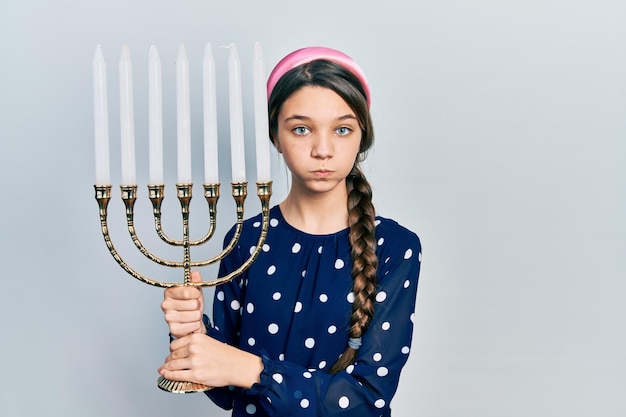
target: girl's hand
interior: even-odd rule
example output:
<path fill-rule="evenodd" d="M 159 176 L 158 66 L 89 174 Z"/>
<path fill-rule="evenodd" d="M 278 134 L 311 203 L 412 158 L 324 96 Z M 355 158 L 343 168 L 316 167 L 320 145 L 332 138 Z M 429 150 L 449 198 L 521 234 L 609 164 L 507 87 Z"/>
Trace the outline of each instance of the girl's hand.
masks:
<path fill-rule="evenodd" d="M 164 289 L 164 299 L 161 305 L 171 335 L 178 338 L 194 333 L 199 333 L 206 334 L 206 330 L 202 320 L 204 305 L 202 287 L 182 286 Z M 192 271 L 191 276 L 191 282 L 202 282 L 202 277 L 198 271 Z"/>
<path fill-rule="evenodd" d="M 172 341 L 170 345 L 170 353 L 165 360 L 164 364 L 159 368 L 159 373 L 167 379 L 179 381 L 188 381 L 203 384 L 212 387 L 236 386 L 244 388 L 251 388 L 254 383 L 259 382 L 263 366 L 261 359 L 257 356 L 216 340 L 206 335 L 200 334 L 191 334 Z"/>

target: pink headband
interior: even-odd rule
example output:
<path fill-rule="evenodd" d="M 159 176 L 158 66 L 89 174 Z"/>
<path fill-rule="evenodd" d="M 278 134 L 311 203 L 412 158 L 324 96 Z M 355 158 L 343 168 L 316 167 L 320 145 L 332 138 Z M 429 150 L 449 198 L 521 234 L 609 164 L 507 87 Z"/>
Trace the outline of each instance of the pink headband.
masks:
<path fill-rule="evenodd" d="M 287 72 L 303 64 L 311 62 L 318 59 L 325 59 L 340 65 L 349 71 L 359 79 L 365 91 L 368 107 L 370 104 L 370 92 L 367 80 L 361 68 L 347 55 L 339 51 L 330 48 L 322 47 L 309 47 L 297 50 L 287 55 L 275 66 L 268 79 L 267 86 L 267 94 L 269 98 L 278 80 Z"/>

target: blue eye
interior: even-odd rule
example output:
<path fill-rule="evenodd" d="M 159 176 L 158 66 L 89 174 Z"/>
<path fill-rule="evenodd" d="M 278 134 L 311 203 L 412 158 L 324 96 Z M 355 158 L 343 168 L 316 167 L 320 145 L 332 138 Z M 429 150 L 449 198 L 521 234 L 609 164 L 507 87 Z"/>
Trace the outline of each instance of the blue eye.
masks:
<path fill-rule="evenodd" d="M 309 129 L 303 126 L 298 126 L 291 130 L 295 133 L 294 134 L 301 136 L 307 134 L 309 131 Z"/>
<path fill-rule="evenodd" d="M 340 127 L 336 129 L 337 134 L 343 136 L 347 135 L 353 131 L 349 128 L 344 126 L 345 127 Z"/>

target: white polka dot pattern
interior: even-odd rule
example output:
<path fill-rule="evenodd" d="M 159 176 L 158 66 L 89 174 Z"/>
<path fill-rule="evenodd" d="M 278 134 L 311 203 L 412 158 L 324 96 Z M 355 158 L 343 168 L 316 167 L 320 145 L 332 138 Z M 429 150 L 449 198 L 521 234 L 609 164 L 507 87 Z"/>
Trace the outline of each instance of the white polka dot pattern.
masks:
<path fill-rule="evenodd" d="M 338 404 L 340 408 L 345 409 L 349 407 L 350 403 L 349 398 L 345 396 L 342 396 L 339 400 Z"/>

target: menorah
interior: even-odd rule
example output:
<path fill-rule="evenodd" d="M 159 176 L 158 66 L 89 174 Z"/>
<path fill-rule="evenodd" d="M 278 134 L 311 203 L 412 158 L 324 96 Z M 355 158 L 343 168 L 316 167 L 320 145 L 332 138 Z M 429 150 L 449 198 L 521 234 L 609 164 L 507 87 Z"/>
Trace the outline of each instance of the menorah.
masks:
<path fill-rule="evenodd" d="M 189 94 L 188 62 L 184 46 L 180 46 L 177 62 L 177 110 L 178 176 L 176 190 L 182 213 L 182 239 L 173 239 L 164 231 L 162 223 L 162 205 L 165 195 L 162 167 L 162 126 L 160 61 L 154 45 L 150 50 L 150 113 L 150 182 L 147 186 L 149 199 L 152 205 L 155 229 L 159 239 L 169 245 L 182 248 L 182 260 L 162 259 L 144 246 L 135 229 L 135 203 L 137 199 L 137 186 L 135 178 L 132 72 L 128 47 L 124 46 L 120 63 L 120 117 L 122 148 L 122 174 L 121 197 L 125 207 L 127 228 L 135 247 L 151 261 L 159 265 L 183 269 L 183 283 L 156 280 L 140 273 L 124 261 L 114 246 L 109 233 L 107 208 L 111 198 L 111 187 L 109 175 L 108 134 L 108 117 L 106 87 L 106 68 L 101 47 L 97 46 L 94 61 L 94 94 L 96 153 L 96 174 L 95 195 L 99 208 L 101 230 L 108 250 L 122 269 L 135 278 L 152 286 L 164 288 L 179 286 L 211 287 L 230 281 L 248 269 L 261 252 L 269 226 L 269 203 L 272 192 L 272 182 L 269 178 L 269 142 L 267 124 L 267 98 L 264 82 L 263 63 L 259 44 L 255 46 L 254 81 L 255 120 L 257 142 L 257 194 L 261 204 L 262 224 L 255 249 L 237 269 L 224 276 L 209 281 L 191 282 L 190 269 L 211 265 L 225 258 L 233 249 L 241 236 L 244 218 L 244 205 L 247 195 L 247 182 L 245 178 L 245 159 L 243 155 L 243 125 L 241 95 L 241 71 L 236 47 L 231 44 L 229 63 L 230 120 L 233 175 L 231 187 L 236 209 L 235 234 L 219 253 L 207 259 L 191 260 L 191 247 L 203 245 L 212 239 L 217 226 L 217 207 L 220 191 L 217 170 L 217 146 L 215 90 L 215 68 L 211 48 L 207 43 L 203 65 L 203 86 L 205 149 L 205 179 L 203 189 L 208 208 L 209 225 L 204 237 L 191 240 L 189 219 L 192 188 L 190 161 Z M 211 388 L 202 384 L 169 380 L 160 376 L 156 385 L 163 390 L 176 393 L 200 392 Z"/>

